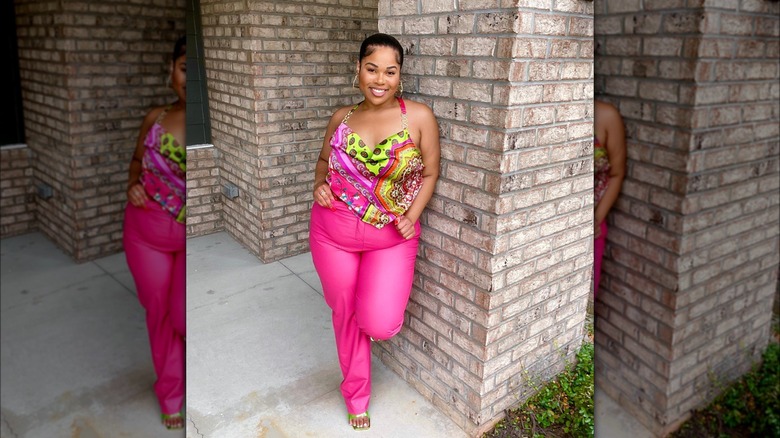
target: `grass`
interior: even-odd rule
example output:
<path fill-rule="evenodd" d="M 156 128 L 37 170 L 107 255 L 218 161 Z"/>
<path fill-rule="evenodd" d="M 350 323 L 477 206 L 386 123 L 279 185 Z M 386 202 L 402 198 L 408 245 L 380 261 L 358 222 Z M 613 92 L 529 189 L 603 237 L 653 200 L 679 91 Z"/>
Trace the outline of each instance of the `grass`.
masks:
<path fill-rule="evenodd" d="M 776 316 L 772 325 L 775 338 L 764 353 L 761 364 L 723 391 L 710 405 L 693 413 L 691 418 L 668 438 L 713 438 L 780 437 L 780 319 Z M 565 371 L 522 405 L 507 411 L 505 418 L 482 438 L 493 438 L 590 437 L 594 436 L 594 410 L 593 325 L 590 321 L 586 326 L 589 336 L 577 354 L 575 364 L 568 366 Z"/>
<path fill-rule="evenodd" d="M 762 357 L 762 363 L 725 390 L 706 407 L 695 412 L 670 438 L 773 437 L 780 437 L 780 345 L 777 341 L 780 337 L 776 321 L 773 326 L 776 339 L 767 348 Z"/>
<path fill-rule="evenodd" d="M 594 433 L 594 361 L 593 327 L 592 320 L 586 326 L 588 336 L 576 356 L 576 361 L 568 366 L 557 378 L 546 385 L 536 394 L 519 407 L 508 410 L 505 417 L 489 432 L 483 435 L 483 438 L 548 437 L 592 437 Z"/>

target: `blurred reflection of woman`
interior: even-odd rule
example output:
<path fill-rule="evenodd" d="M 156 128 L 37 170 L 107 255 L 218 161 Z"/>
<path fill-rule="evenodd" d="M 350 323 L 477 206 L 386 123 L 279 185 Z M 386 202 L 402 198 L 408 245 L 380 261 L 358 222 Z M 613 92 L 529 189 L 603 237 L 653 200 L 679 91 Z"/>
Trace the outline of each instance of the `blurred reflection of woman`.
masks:
<path fill-rule="evenodd" d="M 598 290 L 600 279 L 601 263 L 605 247 L 607 232 L 607 224 L 606 217 L 616 201 L 619 195 L 625 174 L 626 160 L 626 141 L 623 120 L 617 109 L 611 104 L 596 100 L 595 104 L 594 173 L 595 199 L 594 222 L 594 297 Z"/>
<path fill-rule="evenodd" d="M 184 428 L 183 416 L 185 356 L 185 189 L 186 158 L 185 153 L 186 59 L 186 36 L 176 41 L 170 68 L 170 84 L 178 98 L 174 103 L 151 109 L 144 119 L 130 165 L 123 235 L 123 244 L 128 264 L 134 279 L 139 300 L 146 312 L 146 320 L 156 378 L 154 389 L 161 408 L 163 425 L 170 430 Z"/>

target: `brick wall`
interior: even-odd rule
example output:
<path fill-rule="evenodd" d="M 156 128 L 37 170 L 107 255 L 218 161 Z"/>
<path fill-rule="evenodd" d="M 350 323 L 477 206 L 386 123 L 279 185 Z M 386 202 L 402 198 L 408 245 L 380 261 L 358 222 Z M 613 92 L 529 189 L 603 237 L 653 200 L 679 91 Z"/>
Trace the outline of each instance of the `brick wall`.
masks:
<path fill-rule="evenodd" d="M 233 2 L 201 0 L 203 40 L 212 128 L 212 140 L 219 152 L 220 186 L 227 182 L 238 186 L 240 195 L 234 199 L 222 198 L 224 228 L 265 262 L 308 251 L 308 225 L 314 168 L 328 118 L 336 107 L 357 102 L 361 95 L 350 86 L 360 42 L 367 36 L 376 32 L 376 1 L 366 1 L 348 5 L 332 0 L 313 0 L 294 2 L 259 1 Z"/>
<path fill-rule="evenodd" d="M 187 148 L 188 171 L 187 176 L 187 236 L 192 237 L 206 235 L 224 229 L 224 224 L 222 212 L 222 197 L 220 183 L 220 152 L 212 145 L 202 145 Z"/>
<path fill-rule="evenodd" d="M 778 219 L 780 91 L 778 57 L 779 3 L 762 1 L 703 2 L 703 7 L 686 6 L 686 2 L 643 3 L 605 0 L 596 2 L 597 93 L 616 104 L 625 118 L 628 138 L 628 170 L 623 192 L 612 215 L 602 288 L 596 307 L 598 386 L 632 411 L 645 424 L 660 435 L 674 428 L 693 408 L 700 407 L 714 396 L 716 387 L 742 374 L 759 358 L 768 341 L 772 302 L 777 287 L 778 247 Z"/>
<path fill-rule="evenodd" d="M 39 229 L 78 261 L 84 261 L 121 250 L 121 233 L 128 165 L 143 117 L 151 106 L 173 101 L 176 97 L 165 85 L 173 43 L 184 31 L 184 0 L 122 2 L 118 1 L 46 1 L 16 0 L 18 42 L 26 137 L 32 153 L 33 184 L 44 183 L 53 188 L 53 198 L 36 201 L 37 219 Z"/>
<path fill-rule="evenodd" d="M 477 434 L 498 420 L 506 407 L 529 395 L 531 387 L 559 372 L 581 344 L 590 285 L 592 225 L 592 3 L 543 1 L 503 8 L 500 1 L 464 2 L 455 10 L 451 1 L 356 2 L 349 5 L 332 0 L 286 3 L 201 1 L 201 10 L 213 140 L 218 153 L 218 185 L 233 183 L 241 191 L 237 199 L 221 198 L 224 228 L 265 262 L 306 251 L 313 170 L 327 120 L 337 106 L 355 103 L 362 97 L 350 86 L 360 41 L 378 28 L 399 38 L 407 51 L 403 75 L 407 97 L 430 104 L 439 119 L 442 136 L 442 171 L 436 194 L 421 219 L 424 227 L 413 293 L 404 330 L 390 342 L 375 346 L 381 359 L 468 431 Z M 190 211 L 190 236 L 198 233 L 195 217 L 213 211 Z M 201 185 L 203 201 L 218 192 Z"/>
<path fill-rule="evenodd" d="M 0 151 L 0 212 L 0 239 L 29 232 L 37 229 L 37 223 L 35 219 L 35 188 L 32 183 L 31 150 L 25 146 L 1 146 Z"/>
<path fill-rule="evenodd" d="M 501 7 L 501 1 L 461 2 L 456 9 L 451 1 L 383 1 L 379 1 L 380 31 L 396 35 L 406 49 L 403 82 L 410 99 L 422 101 L 433 107 L 440 123 L 442 155 L 441 174 L 436 193 L 421 219 L 424 226 L 413 292 L 404 330 L 390 342 L 375 347 L 382 360 L 475 436 L 501 418 L 504 409 L 531 395 L 534 386 L 558 373 L 581 345 L 590 285 L 593 193 L 592 160 L 592 2 L 521 2 L 520 7 Z"/>

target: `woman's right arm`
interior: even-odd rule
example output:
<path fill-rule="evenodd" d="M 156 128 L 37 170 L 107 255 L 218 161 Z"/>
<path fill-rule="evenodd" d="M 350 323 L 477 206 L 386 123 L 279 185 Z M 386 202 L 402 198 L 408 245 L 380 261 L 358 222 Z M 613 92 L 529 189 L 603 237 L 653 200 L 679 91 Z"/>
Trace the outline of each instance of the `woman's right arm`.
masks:
<path fill-rule="evenodd" d="M 329 156 L 331 151 L 330 140 L 337 127 L 340 125 L 341 119 L 344 115 L 344 110 L 340 109 L 333 114 L 328 124 L 322 146 L 315 168 L 315 174 L 313 192 L 313 198 L 319 205 L 333 210 L 333 202 L 335 198 L 327 184 L 326 178 L 328 171 Z"/>
<path fill-rule="evenodd" d="M 603 104 L 597 114 L 599 118 L 598 123 L 605 127 L 606 132 L 605 147 L 607 151 L 610 167 L 609 181 L 605 192 L 595 209 L 594 216 L 594 235 L 597 239 L 600 235 L 600 226 L 619 196 L 626 171 L 626 139 L 624 123 L 618 109 L 609 104 Z"/>
<path fill-rule="evenodd" d="M 163 107 L 150 110 L 145 117 L 141 127 L 134 152 L 129 166 L 128 177 L 128 182 L 126 191 L 129 202 L 138 207 L 145 207 L 145 203 L 148 198 L 144 188 L 140 182 L 140 177 L 142 169 L 142 161 L 145 149 L 144 141 L 147 134 Z"/>

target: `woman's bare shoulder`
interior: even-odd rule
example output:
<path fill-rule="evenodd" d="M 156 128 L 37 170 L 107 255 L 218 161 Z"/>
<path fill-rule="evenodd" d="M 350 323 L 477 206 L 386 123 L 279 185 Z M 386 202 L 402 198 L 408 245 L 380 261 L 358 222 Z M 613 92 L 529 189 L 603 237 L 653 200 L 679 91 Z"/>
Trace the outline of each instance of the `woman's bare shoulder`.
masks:
<path fill-rule="evenodd" d="M 334 111 L 331 117 L 331 122 L 337 121 L 340 122 L 346 115 L 354 106 L 355 105 L 347 105 L 349 106 L 344 106 L 340 107 L 335 110 Z"/>
<path fill-rule="evenodd" d="M 416 119 L 428 119 L 435 120 L 434 114 L 431 108 L 426 104 L 420 102 L 404 99 L 404 102 L 407 109 L 407 113 L 412 117 Z"/>
<path fill-rule="evenodd" d="M 612 104 L 608 102 L 599 100 L 595 100 L 595 110 L 599 117 L 610 118 L 622 118 L 618 109 Z"/>
<path fill-rule="evenodd" d="M 158 117 L 168 105 L 163 105 L 157 106 L 151 108 L 146 114 L 144 118 L 144 125 L 150 125 L 155 122 Z"/>

